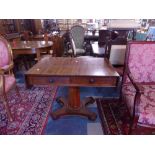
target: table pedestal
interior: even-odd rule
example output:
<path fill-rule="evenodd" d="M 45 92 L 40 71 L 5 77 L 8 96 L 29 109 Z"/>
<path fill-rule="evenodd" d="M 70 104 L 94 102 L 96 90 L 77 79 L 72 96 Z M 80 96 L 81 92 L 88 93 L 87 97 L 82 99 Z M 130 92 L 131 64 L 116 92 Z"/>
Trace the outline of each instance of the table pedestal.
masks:
<path fill-rule="evenodd" d="M 93 103 L 94 103 L 94 99 L 91 97 L 85 99 L 87 100 L 83 101 L 80 101 L 80 88 L 78 87 L 69 87 L 69 93 L 68 100 L 64 98 L 61 97 L 57 99 L 57 102 L 62 105 L 62 108 L 57 110 L 56 111 L 51 113 L 51 115 L 53 119 L 57 119 L 61 116 L 68 115 L 78 115 L 88 117 L 88 119 L 93 120 L 95 120 L 97 116 L 96 113 L 89 111 L 86 107 L 86 105 Z"/>

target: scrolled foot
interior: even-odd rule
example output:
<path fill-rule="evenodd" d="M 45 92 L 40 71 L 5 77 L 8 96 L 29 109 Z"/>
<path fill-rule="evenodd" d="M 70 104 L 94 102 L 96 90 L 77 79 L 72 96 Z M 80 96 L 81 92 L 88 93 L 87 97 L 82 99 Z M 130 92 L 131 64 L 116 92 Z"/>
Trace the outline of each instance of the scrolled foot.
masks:
<path fill-rule="evenodd" d="M 96 120 L 97 116 L 95 113 L 89 116 L 88 117 L 89 120 L 94 121 Z"/>

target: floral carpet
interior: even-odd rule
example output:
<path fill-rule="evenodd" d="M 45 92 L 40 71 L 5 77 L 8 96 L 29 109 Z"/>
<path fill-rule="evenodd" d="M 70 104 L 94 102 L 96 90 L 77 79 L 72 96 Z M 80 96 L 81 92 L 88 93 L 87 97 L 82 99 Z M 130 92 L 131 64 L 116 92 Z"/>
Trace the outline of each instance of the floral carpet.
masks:
<path fill-rule="evenodd" d="M 32 135 L 30 134 L 37 135 L 42 134 L 46 125 L 51 108 L 52 103 L 55 98 L 55 96 L 57 91 L 57 87 L 33 87 L 30 89 L 25 89 L 25 88 L 23 84 L 19 84 L 18 86 L 19 88 L 22 100 L 17 96 L 14 90 L 11 91 L 8 96 L 9 102 L 9 106 L 10 106 L 14 121 L 10 122 L 8 119 L 3 103 L 0 100 L 0 134 L 3 135 Z"/>
<path fill-rule="evenodd" d="M 112 99 L 101 99 L 97 98 L 96 101 L 99 113 L 99 116 L 101 120 L 102 127 L 104 134 L 113 135 L 123 135 L 127 134 L 129 128 L 129 124 L 130 118 L 128 114 L 128 110 L 126 105 L 122 103 L 117 102 Z M 135 130 L 133 130 L 132 134 L 135 135 L 155 135 L 155 127 L 154 129 L 146 127 L 143 127 L 139 124 Z"/>

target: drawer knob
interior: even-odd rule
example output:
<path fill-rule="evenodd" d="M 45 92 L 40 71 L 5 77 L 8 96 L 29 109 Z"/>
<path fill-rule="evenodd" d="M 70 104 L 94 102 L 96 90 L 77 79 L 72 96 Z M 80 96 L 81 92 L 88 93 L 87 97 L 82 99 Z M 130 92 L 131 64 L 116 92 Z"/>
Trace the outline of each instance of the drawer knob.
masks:
<path fill-rule="evenodd" d="M 49 81 L 50 83 L 54 83 L 54 79 L 50 79 Z"/>
<path fill-rule="evenodd" d="M 95 83 L 95 79 L 92 78 L 88 81 L 91 83 Z"/>

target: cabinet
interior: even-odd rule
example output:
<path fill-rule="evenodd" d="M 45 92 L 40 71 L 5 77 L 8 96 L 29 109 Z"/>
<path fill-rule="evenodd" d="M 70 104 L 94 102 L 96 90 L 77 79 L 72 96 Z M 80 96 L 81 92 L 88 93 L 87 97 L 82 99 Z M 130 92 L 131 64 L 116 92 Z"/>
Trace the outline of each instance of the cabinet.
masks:
<path fill-rule="evenodd" d="M 5 33 L 5 34 L 16 33 L 17 31 L 16 23 L 14 19 L 3 19 L 2 22 L 2 26 Z"/>

